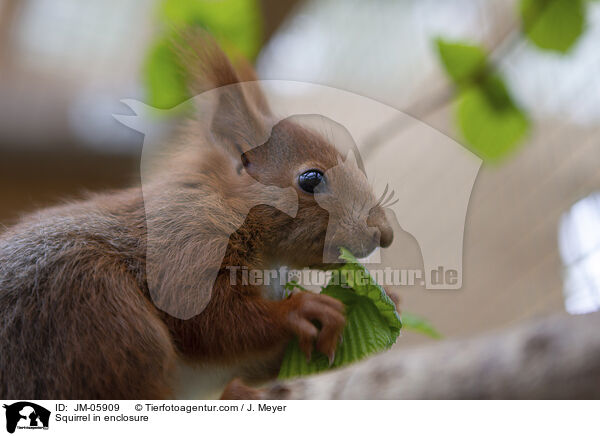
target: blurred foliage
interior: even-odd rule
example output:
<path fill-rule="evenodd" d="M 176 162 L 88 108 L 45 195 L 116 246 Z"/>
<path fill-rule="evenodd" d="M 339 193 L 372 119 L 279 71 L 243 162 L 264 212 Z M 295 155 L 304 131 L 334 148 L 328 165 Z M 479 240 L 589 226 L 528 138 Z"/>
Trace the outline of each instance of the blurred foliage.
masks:
<path fill-rule="evenodd" d="M 487 56 L 485 52 L 481 47 L 464 43 L 446 41 L 442 38 L 438 38 L 437 43 L 439 55 L 447 73 L 452 80 L 459 85 L 466 82 L 473 82 L 479 75 L 483 73 L 487 65 Z"/>
<path fill-rule="evenodd" d="M 455 113 L 456 121 L 465 138 L 479 156 L 489 162 L 497 161 L 507 155 L 518 146 L 519 142 L 525 135 L 529 128 L 529 121 L 523 111 L 515 105 L 510 96 L 502 79 L 498 76 L 489 76 L 482 83 L 463 90 L 459 93 L 456 102 Z"/>
<path fill-rule="evenodd" d="M 585 23 L 585 5 L 583 0 L 522 0 L 520 4 L 520 11 L 524 33 L 531 42 L 541 49 L 550 50 L 565 53 L 569 51 L 583 32 Z"/>
<path fill-rule="evenodd" d="M 467 147 L 487 162 L 498 162 L 514 151 L 526 136 L 530 126 L 529 117 L 515 102 L 498 68 L 491 63 L 484 47 L 465 41 L 449 41 L 438 37 L 436 44 L 441 63 L 448 77 L 456 87 L 454 102 L 455 122 L 466 143 Z M 587 3 L 594 0 L 521 0 L 519 4 L 519 14 L 523 35 L 539 49 L 564 54 L 573 49 L 585 28 Z"/>
<path fill-rule="evenodd" d="M 454 103 L 456 122 L 470 149 L 486 161 L 496 161 L 509 153 L 527 133 L 529 122 L 525 114 L 513 101 L 502 78 L 488 65 L 487 56 L 483 48 L 463 42 L 451 42 L 438 38 L 437 43 L 439 55 L 446 72 L 457 88 L 457 95 Z"/>
<path fill-rule="evenodd" d="M 190 98 L 185 81 L 185 70 L 179 63 L 176 55 L 173 50 L 173 44 L 181 40 L 181 32 L 190 27 L 206 29 L 217 41 L 227 54 L 234 59 L 241 55 L 249 59 L 254 59 L 258 53 L 262 40 L 262 20 L 258 0 L 162 0 L 159 4 L 157 18 L 161 28 L 146 57 L 143 73 L 148 102 L 151 106 L 163 109 L 171 108 Z"/>
<path fill-rule="evenodd" d="M 435 339 L 440 339 L 442 336 L 432 324 L 424 318 L 420 316 L 411 313 L 403 312 L 401 316 L 402 325 L 405 330 L 409 330 L 417 332 L 425 335 Z"/>

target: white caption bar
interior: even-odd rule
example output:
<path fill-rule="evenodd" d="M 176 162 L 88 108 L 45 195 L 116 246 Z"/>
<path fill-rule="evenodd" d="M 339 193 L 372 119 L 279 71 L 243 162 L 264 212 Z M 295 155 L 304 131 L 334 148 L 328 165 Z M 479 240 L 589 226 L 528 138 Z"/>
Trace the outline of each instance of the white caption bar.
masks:
<path fill-rule="evenodd" d="M 557 434 L 598 434 L 597 412 L 600 408 L 598 401 L 245 401 L 31 401 L 5 400 L 0 420 L 0 435 L 12 431 L 15 435 L 26 436 L 34 430 L 44 430 L 42 435 L 97 435 L 134 433 L 183 435 L 190 434 L 249 434 L 282 436 L 320 434 L 373 434 L 438 435 L 447 434 L 474 435 Z"/>

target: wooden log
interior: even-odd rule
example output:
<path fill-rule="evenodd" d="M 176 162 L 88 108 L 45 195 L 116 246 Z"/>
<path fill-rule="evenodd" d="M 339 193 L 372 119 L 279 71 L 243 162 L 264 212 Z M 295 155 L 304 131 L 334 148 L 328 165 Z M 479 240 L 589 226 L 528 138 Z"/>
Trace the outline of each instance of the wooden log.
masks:
<path fill-rule="evenodd" d="M 499 332 L 462 340 L 448 340 L 414 349 L 399 349 L 380 354 L 360 363 L 338 370 L 309 377 L 273 383 L 264 390 L 264 398 L 273 399 L 571 399 L 600 398 L 600 313 L 575 316 L 561 315 L 534 321 Z"/>

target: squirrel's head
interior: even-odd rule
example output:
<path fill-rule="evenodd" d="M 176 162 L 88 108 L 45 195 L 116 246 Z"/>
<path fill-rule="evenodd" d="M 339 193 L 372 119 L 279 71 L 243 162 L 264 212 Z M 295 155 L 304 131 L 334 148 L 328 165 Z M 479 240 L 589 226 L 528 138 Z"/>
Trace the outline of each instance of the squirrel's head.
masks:
<path fill-rule="evenodd" d="M 298 201 L 297 213 L 292 217 L 271 206 L 252 207 L 247 219 L 261 234 L 265 256 L 292 266 L 325 267 L 338 261 L 339 247 L 346 247 L 358 257 L 366 256 L 379 246 L 387 247 L 392 243 L 393 232 L 381 203 L 374 194 L 361 163 L 357 148 L 347 130 L 333 121 L 319 115 L 298 115 L 279 120 L 272 113 L 252 70 L 246 66 L 242 72 L 236 72 L 226 57 L 210 39 L 203 35 L 199 42 L 195 37 L 182 51 L 182 61 L 192 73 L 192 91 L 198 94 L 212 88 L 216 94 L 214 112 L 208 123 L 210 141 L 228 156 L 228 167 L 217 170 L 233 179 L 232 184 L 237 186 L 252 185 L 275 187 L 296 193 Z"/>
<path fill-rule="evenodd" d="M 242 153 L 241 158 L 243 169 L 261 184 L 293 188 L 298 196 L 298 213 L 292 218 L 282 215 L 263 212 L 269 220 L 268 230 L 274 257 L 283 260 L 292 265 L 321 267 L 338 262 L 339 247 L 346 247 L 358 257 L 366 256 L 379 246 L 386 248 L 392 243 L 393 232 L 380 201 L 376 198 L 362 166 L 357 157 L 358 151 L 346 129 L 325 117 L 313 115 L 302 115 L 287 118 L 278 122 L 273 126 L 267 142 Z"/>

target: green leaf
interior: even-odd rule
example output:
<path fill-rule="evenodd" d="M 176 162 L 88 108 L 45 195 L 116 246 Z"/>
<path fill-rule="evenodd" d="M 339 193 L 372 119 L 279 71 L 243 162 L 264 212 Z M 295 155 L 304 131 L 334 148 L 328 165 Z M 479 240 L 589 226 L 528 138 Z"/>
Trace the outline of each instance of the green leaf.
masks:
<path fill-rule="evenodd" d="M 583 0 L 521 0 L 520 8 L 523 30 L 530 41 L 542 49 L 565 53 L 570 50 L 583 32 L 585 24 L 585 5 Z"/>
<path fill-rule="evenodd" d="M 163 30 L 156 38 L 147 55 L 143 70 L 143 77 L 149 104 L 158 108 L 167 109 L 175 106 L 190 98 L 185 81 L 185 66 L 180 65 L 172 49 L 172 43 L 178 41 L 181 31 L 189 27 L 200 27 L 209 31 L 229 56 L 233 58 L 241 55 L 253 60 L 258 53 L 262 39 L 262 22 L 258 0 L 164 0 L 159 4 L 158 20 Z"/>
<path fill-rule="evenodd" d="M 442 337 L 440 333 L 424 318 L 414 314 L 403 312 L 401 317 L 403 326 L 404 329 L 414 331 L 425 335 L 435 339 L 438 339 Z"/>
<path fill-rule="evenodd" d="M 288 378 L 311 374 L 346 365 L 361 359 L 368 355 L 382 351 L 392 346 L 398 337 L 402 323 L 393 303 L 382 288 L 371 278 L 365 267 L 359 264 L 354 256 L 347 249 L 341 249 L 341 258 L 347 262 L 338 270 L 341 278 L 340 282 L 348 284 L 349 288 L 332 280 L 321 292 L 341 301 L 346 305 L 346 324 L 342 333 L 343 341 L 337 348 L 335 358 L 330 368 L 327 357 L 318 352 L 313 353 L 310 362 L 307 362 L 304 354 L 300 349 L 298 339 L 292 340 L 286 349 L 280 370 L 279 378 Z"/>
<path fill-rule="evenodd" d="M 455 101 L 455 116 L 457 124 L 469 148 L 487 162 L 501 160 L 515 149 L 528 130 L 529 122 L 526 116 L 515 104 L 500 75 L 494 74 L 488 65 L 485 52 L 481 47 L 463 42 L 449 42 L 438 38 L 437 43 L 440 58 L 447 73 L 458 87 L 458 95 Z"/>
<path fill-rule="evenodd" d="M 364 266 L 360 264 L 350 251 L 342 247 L 340 250 L 340 259 L 347 261 L 340 269 L 342 275 L 342 279 L 346 281 L 347 285 L 354 290 L 357 295 L 366 297 L 374 303 L 387 323 L 389 328 L 397 335 L 399 334 L 402 324 L 393 302 L 382 287 L 376 283 Z M 336 284 L 329 284 L 322 292 L 326 292 L 330 286 L 336 287 Z"/>
<path fill-rule="evenodd" d="M 316 373 L 332 368 L 336 368 L 361 359 L 368 355 L 385 350 L 395 343 L 397 336 L 389 327 L 373 302 L 366 297 L 358 296 L 351 290 L 341 287 L 330 287 L 324 293 L 345 302 L 346 306 L 346 317 L 347 321 L 343 331 L 343 342 L 338 346 L 333 364 L 329 366 L 328 358 L 320 352 L 314 352 L 309 363 L 300 348 L 297 339 L 291 342 L 287 347 L 280 370 L 279 378 L 287 378 Z"/>
<path fill-rule="evenodd" d="M 450 42 L 441 38 L 437 38 L 436 42 L 439 55 L 442 63 L 448 75 L 455 83 L 460 84 L 470 81 L 475 81 L 477 77 L 483 73 L 486 68 L 487 57 L 485 52 L 481 47 L 461 41 Z"/>
<path fill-rule="evenodd" d="M 333 364 L 329 366 L 328 358 L 320 352 L 314 352 L 310 361 L 306 362 L 306 357 L 299 347 L 298 340 L 294 339 L 287 347 L 280 370 L 279 378 L 288 378 L 317 373 L 333 368 L 337 368 L 359 360 L 368 355 L 385 350 L 395 343 L 398 334 L 394 334 L 380 314 L 378 309 L 372 301 L 365 297 L 357 296 L 345 296 L 341 294 L 348 293 L 353 294 L 352 290 L 340 287 L 336 289 L 330 288 L 326 294 L 347 302 L 346 313 L 347 321 L 343 331 L 343 342 L 337 347 L 336 354 Z"/>
<path fill-rule="evenodd" d="M 461 90 L 455 102 L 455 115 L 458 126 L 470 149 L 486 161 L 497 161 L 505 157 L 513 151 L 526 134 L 529 128 L 529 121 L 525 114 L 515 105 L 502 79 L 498 76 L 489 76 L 481 83 L 470 86 Z"/>

